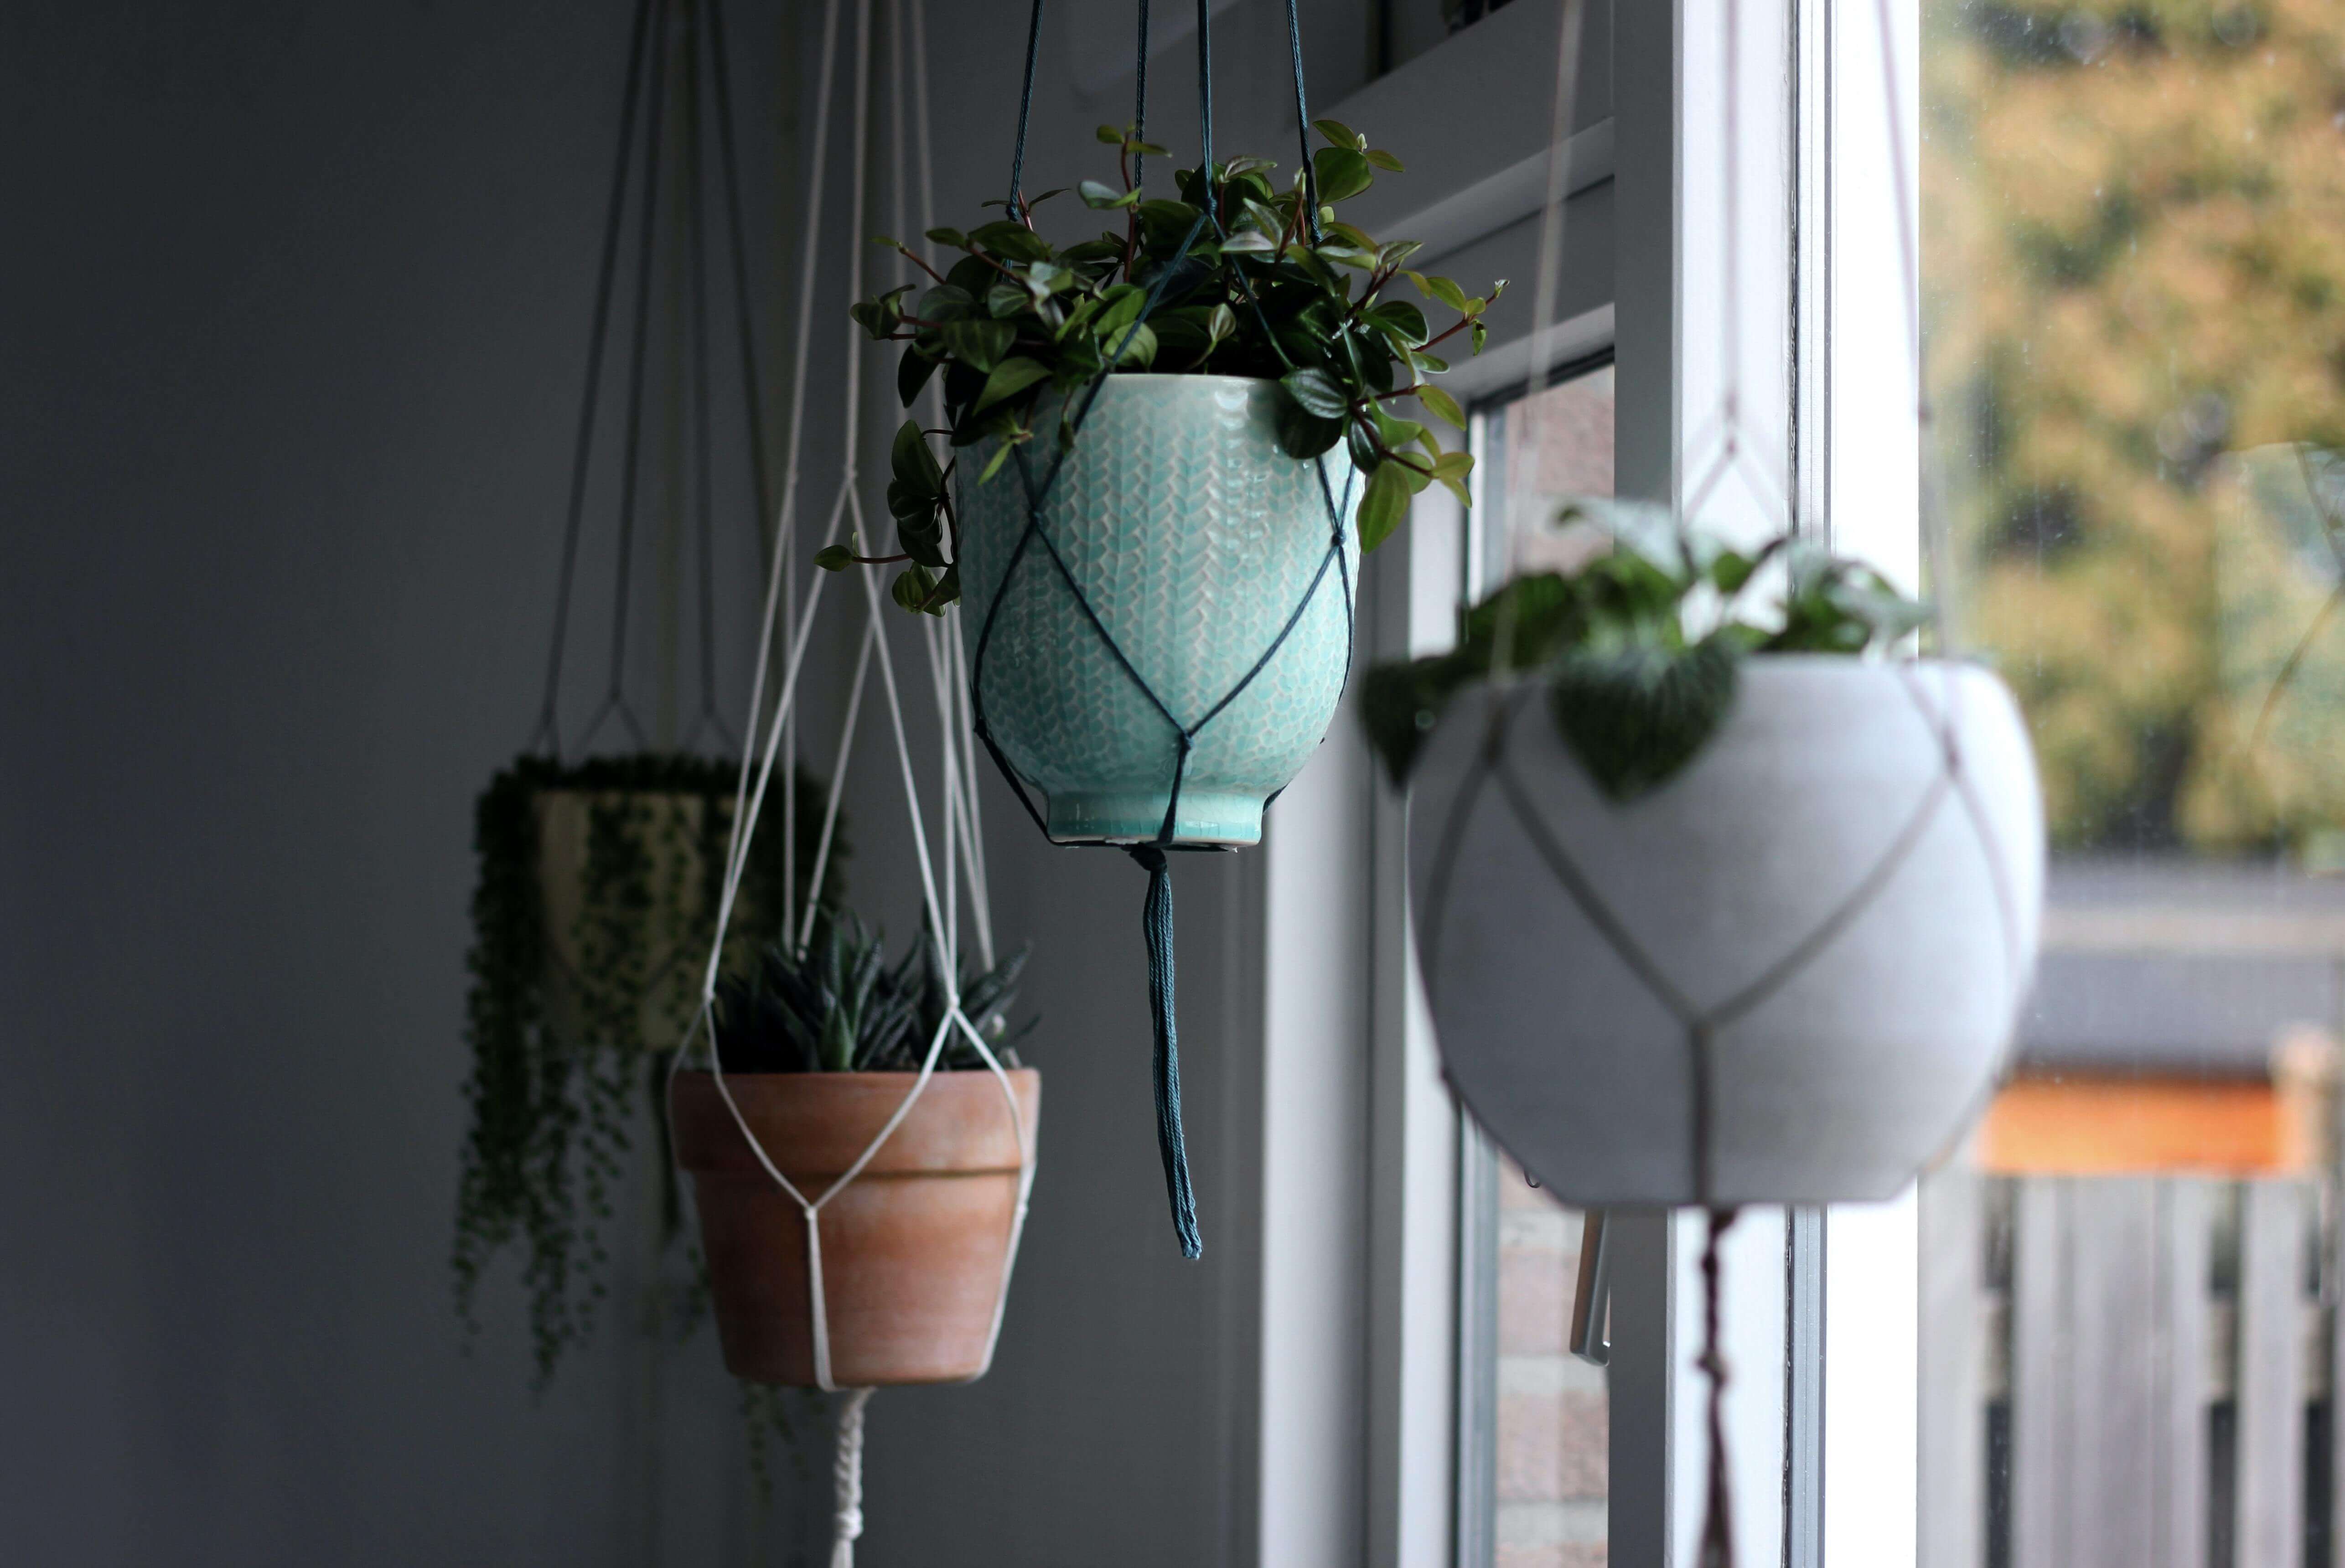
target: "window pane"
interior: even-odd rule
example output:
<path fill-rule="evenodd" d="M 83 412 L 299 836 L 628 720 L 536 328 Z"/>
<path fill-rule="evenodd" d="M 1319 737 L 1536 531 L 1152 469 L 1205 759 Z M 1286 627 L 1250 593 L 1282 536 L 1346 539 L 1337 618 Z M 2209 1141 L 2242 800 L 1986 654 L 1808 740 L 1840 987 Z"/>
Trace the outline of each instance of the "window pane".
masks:
<path fill-rule="evenodd" d="M 1460 1374 L 1473 1383 L 1459 1408 L 1479 1413 L 1485 1430 L 1467 1433 L 1462 1506 L 1482 1512 L 1462 1533 L 1470 1568 L 1602 1568 L 1606 1559 L 1609 1412 L 1604 1370 L 1570 1355 L 1568 1343 L 1584 1217 L 1536 1189 L 1515 1165 L 1474 1138 L 1475 1157 L 1496 1164 L 1464 1189 L 1483 1209 L 1463 1229 L 1486 1255 L 1463 1260 L 1470 1278 L 1487 1279 L 1487 1321 L 1462 1337 L 1470 1355 Z M 1574 496 L 1609 496 L 1613 488 L 1613 374 L 1605 364 L 1483 414 L 1477 422 L 1482 457 L 1467 579 L 1478 595 L 1512 573 L 1551 568 L 1568 559 L 1579 540 L 1553 523 L 1558 508 Z"/>
<path fill-rule="evenodd" d="M 1513 1162 L 1501 1157 L 1497 1185 L 1497 1315 L 1494 1460 L 1494 1568 L 1599 1568 L 1605 1561 L 1609 1414 L 1604 1370 L 1570 1355 L 1568 1345 L 1584 1217 L 1532 1187 Z"/>
<path fill-rule="evenodd" d="M 2335 1253 L 2332 1108 L 2345 966 L 2345 618 L 2333 615 L 2345 573 L 2345 8 L 2330 0 L 2093 0 L 2060 5 L 1924 0 L 1923 255 L 1933 428 L 1946 506 L 1945 601 L 1959 635 L 1998 665 L 2025 710 L 2041 765 L 2055 851 L 2045 952 L 2015 1067 L 1962 1163 L 1924 1188 L 1925 1453 L 1977 1482 L 1926 1489 L 1923 1539 L 1965 1542 L 1964 1563 L 2327 1562 Z"/>

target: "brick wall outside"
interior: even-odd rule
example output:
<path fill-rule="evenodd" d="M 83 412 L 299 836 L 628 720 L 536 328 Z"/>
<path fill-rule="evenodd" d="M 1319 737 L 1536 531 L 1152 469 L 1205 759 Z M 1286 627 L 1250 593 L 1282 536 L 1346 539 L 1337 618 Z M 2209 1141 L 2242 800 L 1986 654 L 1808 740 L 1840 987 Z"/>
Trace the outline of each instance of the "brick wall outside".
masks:
<path fill-rule="evenodd" d="M 1583 1218 L 1532 1188 L 1511 1161 L 1502 1161 L 1499 1186 L 1496 1453 L 1496 1568 L 1604 1568 L 1609 1412 L 1602 1370 L 1570 1356 L 1567 1348 Z"/>
<path fill-rule="evenodd" d="M 1498 1230 L 1495 1568 L 1606 1568 L 1609 1406 L 1603 1371 L 1569 1356 L 1567 1346 L 1583 1216 L 1559 1205 L 1528 1184 L 1518 1167 L 1501 1159 Z M 1552 519 L 1562 498 L 1613 493 L 1614 378 L 1608 366 L 1508 405 L 1506 413 L 1504 490 L 1509 544 L 1504 557 L 1517 572 L 1568 568 L 1584 551 L 1553 531 Z"/>

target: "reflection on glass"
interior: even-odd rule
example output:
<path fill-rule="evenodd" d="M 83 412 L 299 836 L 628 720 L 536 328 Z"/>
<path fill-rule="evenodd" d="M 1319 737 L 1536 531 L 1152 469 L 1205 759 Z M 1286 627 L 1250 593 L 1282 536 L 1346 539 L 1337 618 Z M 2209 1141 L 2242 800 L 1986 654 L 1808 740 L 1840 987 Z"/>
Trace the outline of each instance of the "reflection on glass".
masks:
<path fill-rule="evenodd" d="M 1490 1321 L 1465 1342 L 1487 1347 L 1480 1364 L 1462 1367 L 1460 1375 L 1477 1383 L 1460 1409 L 1485 1412 L 1483 1472 L 1464 1477 L 1463 1507 L 1482 1510 L 1487 1528 L 1461 1531 L 1473 1559 L 1460 1568 L 1602 1568 L 1607 1560 L 1608 1395 L 1604 1371 L 1568 1353 L 1583 1218 L 1532 1187 L 1513 1162 L 1499 1157 L 1487 1182 L 1467 1184 L 1486 1196 L 1489 1210 L 1465 1229 L 1489 1251 L 1466 1267 L 1490 1279 Z M 1484 413 L 1477 421 L 1481 459 L 1468 582 L 1485 589 L 1518 572 L 1551 569 L 1585 541 L 1553 525 L 1558 509 L 1573 497 L 1609 496 L 1613 489 L 1613 373 L 1609 364 L 1571 375 L 1552 387 Z"/>
<path fill-rule="evenodd" d="M 2329 1563 L 2337 1473 L 2328 1392 L 2337 1358 L 2336 1059 L 2345 1013 L 2345 7 L 2333 0 L 2094 0 L 2059 5 L 1924 0 L 1924 263 L 1929 398 L 1949 568 L 1934 588 L 1970 648 L 1995 661 L 2025 708 L 2042 768 L 2055 853 L 2044 957 L 2015 1070 L 1965 1153 L 1924 1190 L 1924 1562 L 2055 1568 L 2113 1563 Z"/>

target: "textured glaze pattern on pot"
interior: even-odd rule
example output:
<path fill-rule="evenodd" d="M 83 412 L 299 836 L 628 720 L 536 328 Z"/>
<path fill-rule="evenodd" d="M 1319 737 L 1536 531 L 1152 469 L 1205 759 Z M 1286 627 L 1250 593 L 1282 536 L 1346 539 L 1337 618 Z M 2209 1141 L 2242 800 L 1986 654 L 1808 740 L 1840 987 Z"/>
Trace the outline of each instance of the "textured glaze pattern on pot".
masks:
<path fill-rule="evenodd" d="M 1025 491 L 1013 460 L 985 484 L 971 482 L 993 450 L 987 442 L 964 454 L 958 503 L 962 530 L 963 633 L 991 733 L 1016 767 L 1048 795 L 1054 837 L 1152 839 L 1165 810 L 1177 753 L 1175 731 L 1127 673 L 1082 612 L 1067 574 L 1138 672 L 1182 723 L 1194 725 L 1248 674 L 1309 594 L 1301 616 L 1259 674 L 1197 733 L 1183 787 L 1178 837 L 1186 842 L 1255 843 L 1262 804 L 1307 762 L 1332 719 L 1346 674 L 1350 587 L 1357 582 L 1358 554 L 1349 536 L 1355 475 L 1340 447 L 1317 462 L 1291 460 L 1276 446 L 1277 387 L 1267 380 L 1216 376 L 1116 375 L 1107 379 L 1043 508 L 1042 527 L 1068 569 L 1062 576 L 1040 538 L 1029 544 L 1004 588 L 1001 580 L 1027 521 Z M 1331 495 L 1345 521 L 1342 564 L 1329 561 Z M 1037 485 L 1048 474 L 1049 440 L 1029 450 Z M 980 670 L 979 643 L 998 590 L 1001 598 Z M 1036 428 L 1054 429 L 1057 407 L 1045 403 Z"/>
<path fill-rule="evenodd" d="M 1715 1017 L 1712 1154 L 1719 1201 L 1801 1202 L 1889 1198 L 1957 1137 L 1992 1092 L 2033 968 L 2044 880 L 2044 813 L 2025 729 L 2006 688 L 1982 667 L 1934 662 L 1901 665 L 1796 654 L 1748 660 L 1731 716 L 1681 774 L 1626 804 L 1602 797 L 1558 735 L 1538 686 L 1463 694 L 1433 733 L 1415 775 L 1408 828 L 1416 941 L 1447 1079 L 1497 1140 L 1564 1203 L 1593 1207 L 1697 1202 L 1693 1059 L 1686 1020 L 1658 993 L 1654 974 L 1696 1012 Z M 1584 891 L 1652 966 L 1641 976 L 1548 864 L 1558 852 L 1585 878 Z M 1507 700 L 1503 774 L 1484 766 L 1494 703 Z M 1950 727 L 1960 772 L 1950 783 L 1940 725 Z"/>

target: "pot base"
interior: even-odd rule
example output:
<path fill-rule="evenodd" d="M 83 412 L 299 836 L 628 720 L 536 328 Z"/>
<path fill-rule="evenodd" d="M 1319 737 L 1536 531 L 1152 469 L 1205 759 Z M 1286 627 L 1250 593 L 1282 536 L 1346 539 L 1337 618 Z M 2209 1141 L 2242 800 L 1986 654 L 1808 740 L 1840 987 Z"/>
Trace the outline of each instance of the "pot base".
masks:
<path fill-rule="evenodd" d="M 1051 839 L 1060 842 L 1138 844 L 1156 841 L 1162 830 L 1170 795 L 1164 790 L 1053 792 L 1049 798 L 1048 824 Z M 1261 839 L 1264 802 L 1251 794 L 1183 789 L 1173 841 L 1190 845 L 1253 846 Z"/>

